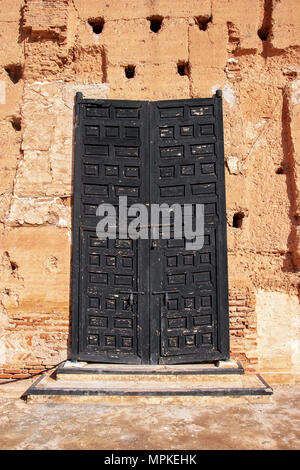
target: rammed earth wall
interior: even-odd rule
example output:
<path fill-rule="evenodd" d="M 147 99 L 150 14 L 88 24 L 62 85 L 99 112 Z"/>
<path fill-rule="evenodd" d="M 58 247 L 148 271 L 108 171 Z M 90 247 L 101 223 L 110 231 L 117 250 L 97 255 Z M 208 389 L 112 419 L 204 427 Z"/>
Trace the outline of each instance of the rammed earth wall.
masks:
<path fill-rule="evenodd" d="M 228 231 L 231 355 L 242 362 L 247 371 L 261 371 L 275 381 L 295 382 L 300 373 L 300 330 L 299 289 L 300 243 L 300 3 L 295 0 L 53 0 L 0 0 L 0 32 L 2 43 L 0 54 L 0 325 L 0 378 L 19 377 L 41 370 L 65 359 L 70 342 L 70 254 L 71 242 L 73 107 L 75 91 L 81 91 L 88 98 L 134 99 L 149 100 L 209 97 L 218 89 L 223 89 Z"/>

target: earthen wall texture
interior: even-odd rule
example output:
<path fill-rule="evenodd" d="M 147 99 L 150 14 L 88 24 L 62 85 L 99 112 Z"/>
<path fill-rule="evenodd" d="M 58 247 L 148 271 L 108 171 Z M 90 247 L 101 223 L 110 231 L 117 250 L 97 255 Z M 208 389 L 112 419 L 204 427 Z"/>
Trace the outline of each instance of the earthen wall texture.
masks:
<path fill-rule="evenodd" d="M 294 381 L 300 376 L 300 328 L 299 289 L 300 249 L 300 0 L 0 0 L 0 295 L 0 378 L 23 377 L 66 359 L 70 342 L 70 264 L 71 240 L 73 109 L 75 91 L 82 91 L 85 97 L 97 98 L 153 100 L 210 97 L 219 89 L 223 89 L 227 204 L 231 350 L 231 358 L 240 360 L 249 372 L 263 372 L 279 380 Z"/>

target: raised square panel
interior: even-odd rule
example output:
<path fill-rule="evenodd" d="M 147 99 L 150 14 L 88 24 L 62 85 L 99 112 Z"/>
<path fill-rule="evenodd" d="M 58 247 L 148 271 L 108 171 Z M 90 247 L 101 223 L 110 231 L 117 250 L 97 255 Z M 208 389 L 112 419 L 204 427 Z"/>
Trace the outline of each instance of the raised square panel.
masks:
<path fill-rule="evenodd" d="M 201 125 L 200 128 L 200 133 L 203 135 L 213 135 L 214 133 L 214 125 L 212 124 L 208 124 L 206 125 Z"/>
<path fill-rule="evenodd" d="M 187 328 L 187 321 L 186 317 L 179 317 L 175 318 L 169 318 L 168 321 L 168 329 L 174 329 Z"/>
<path fill-rule="evenodd" d="M 117 197 L 121 196 L 125 196 L 138 198 L 139 196 L 139 187 L 129 186 L 115 186 L 115 193 Z"/>
<path fill-rule="evenodd" d="M 189 255 L 185 255 L 183 256 L 184 264 L 185 265 L 194 265 L 194 255 L 190 254 Z"/>
<path fill-rule="evenodd" d="M 204 246 L 210 246 L 211 242 L 211 238 L 209 234 L 205 234 L 204 237 Z"/>
<path fill-rule="evenodd" d="M 89 325 L 92 326 L 103 328 L 107 328 L 108 326 L 108 321 L 107 317 L 101 317 L 96 316 L 92 317 L 89 317 Z"/>
<path fill-rule="evenodd" d="M 132 240 L 116 240 L 115 243 L 115 248 L 118 249 L 128 249 L 132 250 L 133 246 Z"/>
<path fill-rule="evenodd" d="M 98 165 L 89 164 L 85 164 L 84 167 L 84 174 L 87 176 L 98 176 L 99 174 L 99 169 Z"/>
<path fill-rule="evenodd" d="M 212 318 L 211 315 L 199 315 L 197 316 L 193 316 L 193 324 L 195 327 L 200 326 L 211 326 L 212 322 Z"/>
<path fill-rule="evenodd" d="M 167 248 L 184 248 L 185 246 L 185 240 L 183 239 L 170 239 L 168 240 L 167 241 Z"/>
<path fill-rule="evenodd" d="M 132 276 L 126 275 L 116 274 L 114 277 L 114 284 L 117 286 L 132 286 L 133 282 L 133 280 Z"/>
<path fill-rule="evenodd" d="M 183 117 L 184 115 L 184 108 L 182 107 L 171 107 L 167 108 L 160 108 L 160 118 L 174 118 Z"/>
<path fill-rule="evenodd" d="M 172 127 L 160 127 L 160 137 L 163 138 L 174 138 L 174 128 Z"/>
<path fill-rule="evenodd" d="M 211 345 L 212 343 L 212 334 L 210 333 L 206 333 L 202 335 L 202 344 L 205 345 Z"/>
<path fill-rule="evenodd" d="M 97 117 L 108 118 L 109 116 L 109 108 L 102 108 L 98 106 L 90 106 L 86 107 L 86 116 L 89 117 Z"/>
<path fill-rule="evenodd" d="M 203 272 L 193 273 L 193 282 L 195 283 L 210 282 L 211 280 L 211 275 L 210 271 L 201 271 Z"/>
<path fill-rule="evenodd" d="M 185 284 L 186 280 L 186 274 L 184 273 L 180 274 L 175 274 L 169 275 L 167 276 L 168 280 L 168 284 L 170 285 L 174 285 Z"/>
<path fill-rule="evenodd" d="M 191 189 L 192 195 L 206 194 L 215 193 L 216 189 L 216 187 L 215 183 L 202 183 L 198 184 L 193 184 L 191 185 Z"/>
<path fill-rule="evenodd" d="M 139 148 L 137 147 L 115 147 L 115 156 L 118 157 L 131 157 L 138 158 L 139 156 Z"/>
<path fill-rule="evenodd" d="M 160 176 L 161 178 L 174 177 L 175 173 L 175 168 L 174 166 L 171 166 L 167 167 L 160 167 Z"/>
<path fill-rule="evenodd" d="M 89 277 L 89 281 L 92 283 L 106 285 L 108 284 L 108 277 L 107 273 L 90 273 Z"/>
<path fill-rule="evenodd" d="M 168 344 L 169 348 L 178 348 L 179 346 L 179 337 L 177 336 L 173 337 L 169 337 L 168 340 Z"/>
<path fill-rule="evenodd" d="M 195 174 L 195 165 L 191 164 L 192 165 L 183 165 L 180 167 L 181 175 L 184 176 L 194 176 Z"/>
<path fill-rule="evenodd" d="M 117 337 L 108 335 L 104 337 L 105 339 L 105 346 L 109 346 L 114 347 L 116 346 L 116 338 Z"/>
<path fill-rule="evenodd" d="M 112 256 L 106 256 L 106 265 L 109 266 L 115 267 L 116 265 L 116 257 Z"/>
<path fill-rule="evenodd" d="M 88 195 L 107 196 L 108 196 L 108 187 L 105 185 L 93 185 L 85 184 L 84 187 L 84 194 Z"/>
<path fill-rule="evenodd" d="M 96 214 L 96 213 L 98 206 L 96 205 L 87 204 L 83 204 L 84 208 L 84 214 L 86 215 L 90 215 L 95 216 Z"/>
<path fill-rule="evenodd" d="M 86 126 L 85 129 L 85 135 L 88 136 L 94 136 L 98 137 L 100 134 L 100 130 L 99 126 Z"/>
<path fill-rule="evenodd" d="M 140 174 L 140 170 L 139 167 L 133 166 L 128 166 L 126 167 L 125 168 L 125 176 L 131 178 L 139 178 Z"/>
<path fill-rule="evenodd" d="M 201 297 L 201 306 L 206 307 L 211 307 L 212 303 L 212 299 L 211 296 L 203 296 L 205 297 Z"/>
<path fill-rule="evenodd" d="M 181 197 L 185 195 L 185 189 L 184 185 L 178 185 L 176 186 L 168 186 L 160 187 L 160 196 L 163 197 Z"/>
<path fill-rule="evenodd" d="M 184 335 L 185 341 L 185 345 L 188 346 L 195 346 L 196 344 L 196 336 L 194 335 L 186 335 L 185 337 Z"/>
<path fill-rule="evenodd" d="M 217 213 L 217 206 L 215 202 L 214 202 L 210 204 L 204 204 L 204 214 L 207 215 L 216 215 Z"/>
<path fill-rule="evenodd" d="M 194 126 L 192 125 L 190 126 L 180 126 L 180 135 L 183 136 L 194 136 Z"/>
<path fill-rule="evenodd" d="M 214 153 L 214 144 L 199 144 L 197 145 L 192 145 L 191 148 L 191 154 L 194 155 L 198 155 L 209 154 Z"/>
<path fill-rule="evenodd" d="M 125 137 L 128 138 L 139 138 L 139 128 L 137 127 L 125 127 Z"/>
<path fill-rule="evenodd" d="M 191 106 L 190 109 L 190 115 L 196 117 L 207 115 L 208 116 L 212 116 L 213 114 L 213 106 Z"/>
<path fill-rule="evenodd" d="M 108 244 L 108 240 L 106 239 L 99 239 L 99 238 L 95 236 L 96 237 L 90 237 L 90 247 L 91 247 L 107 248 Z"/>
<path fill-rule="evenodd" d="M 193 297 L 189 298 L 185 298 L 184 301 L 184 308 L 189 309 L 194 309 L 195 307 L 195 298 Z"/>
<path fill-rule="evenodd" d="M 109 147 L 104 145 L 85 145 L 85 155 L 107 156 L 109 155 Z"/>
<path fill-rule="evenodd" d="M 139 109 L 137 108 L 116 108 L 115 110 L 116 118 L 139 118 Z"/>
<path fill-rule="evenodd" d="M 122 267 L 127 268 L 132 268 L 133 266 L 133 259 L 130 257 L 123 257 L 122 260 Z"/>
<path fill-rule="evenodd" d="M 89 296 L 88 301 L 89 308 L 99 308 L 99 298 L 95 297 L 90 297 Z"/>
<path fill-rule="evenodd" d="M 182 146 L 169 146 L 167 147 L 160 147 L 160 157 L 162 158 L 166 158 L 183 157 L 184 153 L 184 147 Z"/>
<path fill-rule="evenodd" d="M 119 127 L 117 126 L 108 126 L 106 127 L 105 128 L 105 136 L 108 137 L 119 137 Z"/>
<path fill-rule="evenodd" d="M 176 310 L 177 312 L 178 308 L 178 299 L 174 298 L 176 299 L 169 299 L 167 303 L 167 306 L 168 310 Z"/>
<path fill-rule="evenodd" d="M 131 348 L 133 347 L 133 338 L 131 337 L 122 337 L 122 347 Z"/>
<path fill-rule="evenodd" d="M 99 343 L 99 336 L 97 335 L 88 335 L 88 344 L 91 345 L 98 345 Z"/>
<path fill-rule="evenodd" d="M 210 263 L 210 253 L 205 253 L 200 255 L 200 259 L 201 263 L 207 264 L 205 263 Z"/>
<path fill-rule="evenodd" d="M 168 256 L 167 259 L 167 266 L 170 267 L 176 267 L 177 265 L 177 256 Z"/>
<path fill-rule="evenodd" d="M 132 319 L 128 318 L 115 318 L 114 321 L 114 327 L 117 328 L 128 328 L 132 329 L 133 325 L 133 323 Z"/>
<path fill-rule="evenodd" d="M 106 298 L 105 303 L 105 308 L 109 310 L 116 310 L 116 299 L 114 299 Z"/>
<path fill-rule="evenodd" d="M 89 260 L 90 265 L 96 266 L 94 265 L 99 266 L 100 264 L 100 256 L 96 255 L 90 255 Z"/>
<path fill-rule="evenodd" d="M 215 164 L 213 163 L 209 163 L 211 164 L 201 164 L 201 172 L 204 174 L 215 174 Z"/>
<path fill-rule="evenodd" d="M 119 174 L 119 167 L 117 166 L 106 165 L 104 166 L 105 172 L 105 176 L 118 176 Z"/>

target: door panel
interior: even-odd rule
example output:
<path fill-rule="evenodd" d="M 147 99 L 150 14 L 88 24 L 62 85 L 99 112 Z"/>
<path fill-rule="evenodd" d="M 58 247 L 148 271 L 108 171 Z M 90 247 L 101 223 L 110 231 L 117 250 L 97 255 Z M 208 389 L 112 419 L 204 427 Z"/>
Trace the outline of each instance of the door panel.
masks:
<path fill-rule="evenodd" d="M 119 196 L 127 196 L 129 205 L 138 202 L 146 203 L 149 191 L 148 182 L 149 169 L 148 116 L 148 103 L 107 100 L 82 100 L 80 93 L 77 97 L 76 144 L 74 188 L 73 255 L 73 358 L 86 361 L 140 363 L 148 361 L 149 353 L 147 341 L 149 336 L 148 291 L 148 271 L 141 262 L 148 264 L 148 240 L 98 239 L 95 229 L 99 218 L 95 215 L 99 203 L 110 203 L 114 205 L 118 216 L 118 206 Z M 142 259 L 141 252 L 145 253 Z"/>
<path fill-rule="evenodd" d="M 181 204 L 204 204 L 205 232 L 203 249 L 196 251 L 186 250 L 185 240 L 158 240 L 156 248 L 150 252 L 150 283 L 152 291 L 158 292 L 150 304 L 151 336 L 152 340 L 151 359 L 153 363 L 168 363 L 195 362 L 220 359 L 228 356 L 228 320 L 227 287 L 224 162 L 221 98 L 167 101 L 152 103 L 151 112 L 151 190 L 151 203 L 171 205 L 175 202 Z M 219 248 L 226 254 L 221 255 Z"/>
<path fill-rule="evenodd" d="M 76 108 L 76 137 L 74 179 L 72 318 L 72 356 L 74 360 L 133 363 L 162 363 L 199 362 L 228 358 L 229 353 L 228 328 L 227 271 L 224 164 L 221 98 L 168 101 L 154 103 L 111 100 L 84 100 L 78 93 Z M 108 202 L 114 205 L 118 216 L 118 198 L 123 195 L 128 196 L 128 206 L 136 202 L 146 204 L 172 204 L 203 203 L 205 211 L 205 243 L 201 250 L 186 250 L 185 240 L 168 239 L 148 240 L 98 239 L 95 230 L 97 222 L 96 211 L 99 203 Z M 171 219 L 171 235 L 174 230 Z"/>

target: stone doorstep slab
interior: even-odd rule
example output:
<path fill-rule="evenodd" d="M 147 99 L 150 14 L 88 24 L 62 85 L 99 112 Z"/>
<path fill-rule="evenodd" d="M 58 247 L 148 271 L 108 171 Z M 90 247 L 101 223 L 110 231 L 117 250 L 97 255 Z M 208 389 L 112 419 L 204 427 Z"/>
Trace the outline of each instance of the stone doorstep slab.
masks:
<path fill-rule="evenodd" d="M 124 397 L 129 397 L 132 399 L 142 397 L 163 397 L 169 399 L 173 397 L 240 397 L 269 396 L 273 394 L 272 388 L 259 375 L 219 376 L 213 377 L 204 375 L 195 377 L 195 381 L 192 383 L 188 381 L 179 383 L 169 382 L 167 376 L 164 381 L 140 381 L 138 377 L 137 380 L 128 382 L 111 380 L 99 380 L 87 381 L 83 378 L 80 380 L 65 380 L 57 381 L 46 375 L 41 375 L 25 393 L 22 398 L 26 400 L 36 397 L 49 398 L 65 397 L 70 399 L 72 397 L 106 397 L 109 403 L 111 397 L 115 403 L 118 397 L 122 403 Z"/>
<path fill-rule="evenodd" d="M 164 383 L 193 383 L 200 377 L 205 377 L 213 382 L 216 376 L 215 374 L 166 374 L 145 374 L 141 373 L 137 374 L 128 374 L 125 372 L 122 373 L 96 374 L 91 373 L 85 374 L 78 374 L 74 373 L 70 374 L 57 374 L 55 377 L 57 382 L 66 381 L 64 380 L 85 382 L 92 381 L 112 381 L 125 383 L 139 381 L 143 382 Z M 222 377 L 233 378 L 237 376 L 242 376 L 242 374 L 223 374 Z M 221 373 L 217 375 L 221 378 Z"/>
<path fill-rule="evenodd" d="M 56 378 L 59 379 L 62 377 L 81 376 L 114 375 L 118 376 L 125 375 L 152 375 L 156 376 L 161 375 L 215 375 L 236 374 L 240 375 L 244 374 L 244 370 L 241 364 L 234 361 L 220 361 L 216 363 L 197 364 L 167 365 L 146 365 L 101 364 L 94 363 L 76 362 L 67 361 L 56 369 Z"/>
<path fill-rule="evenodd" d="M 26 398 L 26 404 L 69 404 L 73 405 L 78 404 L 98 404 L 102 406 L 116 406 L 120 407 L 125 406 L 131 406 L 135 407 L 140 406 L 166 405 L 179 406 L 199 406 L 203 405 L 207 406 L 224 405 L 239 405 L 256 404 L 263 405 L 272 403 L 274 400 L 274 395 L 253 395 L 219 396 L 197 396 L 193 395 L 185 396 L 174 395 L 170 396 L 158 396 L 150 395 L 146 396 L 112 395 L 31 395 Z"/>

